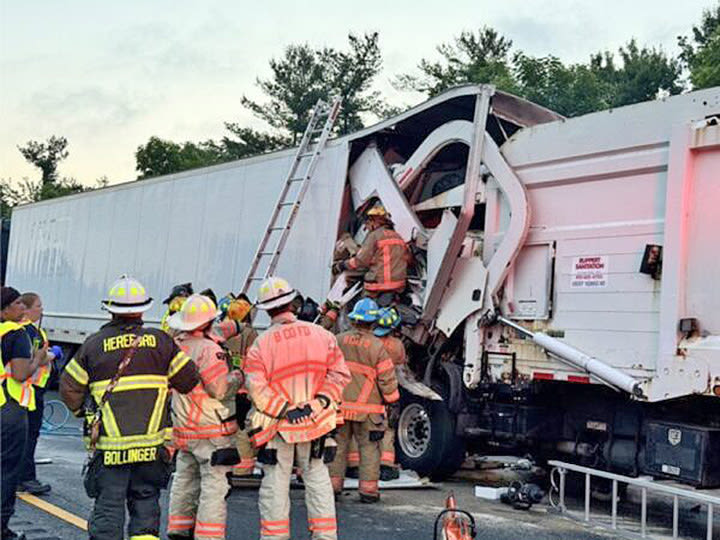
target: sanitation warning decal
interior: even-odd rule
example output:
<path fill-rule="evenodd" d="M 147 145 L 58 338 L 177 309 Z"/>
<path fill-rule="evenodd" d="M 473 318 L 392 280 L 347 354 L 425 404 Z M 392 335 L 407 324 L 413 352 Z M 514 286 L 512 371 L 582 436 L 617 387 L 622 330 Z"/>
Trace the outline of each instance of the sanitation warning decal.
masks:
<path fill-rule="evenodd" d="M 608 262 L 608 258 L 604 256 L 585 256 L 583 257 L 577 257 L 573 259 L 571 274 L 571 288 L 602 288 L 607 286 Z"/>

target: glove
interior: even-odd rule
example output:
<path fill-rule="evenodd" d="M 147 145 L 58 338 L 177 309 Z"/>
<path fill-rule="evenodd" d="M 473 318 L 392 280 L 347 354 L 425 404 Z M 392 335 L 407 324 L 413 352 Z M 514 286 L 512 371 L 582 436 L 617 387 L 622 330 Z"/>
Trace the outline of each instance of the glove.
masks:
<path fill-rule="evenodd" d="M 318 397 L 306 403 L 310 407 L 312 412 L 312 416 L 315 417 L 324 410 L 330 405 L 330 399 L 323 395 L 319 395 Z"/>
<path fill-rule="evenodd" d="M 294 408 L 286 412 L 286 417 L 292 425 L 300 422 L 305 418 L 310 417 L 312 413 L 312 409 L 310 404 L 305 404 L 302 408 L 298 407 Z"/>
<path fill-rule="evenodd" d="M 57 345 L 51 346 L 49 352 L 54 356 L 54 360 L 59 361 L 61 361 L 64 357 L 63 351 L 61 347 Z"/>
<path fill-rule="evenodd" d="M 241 386 L 245 383 L 245 379 L 244 375 L 242 371 L 237 369 L 234 369 L 230 371 L 229 376 L 230 379 L 236 381 Z"/>
<path fill-rule="evenodd" d="M 396 428 L 399 420 L 400 414 L 400 404 L 397 402 L 395 402 L 390 404 L 386 405 L 386 409 L 388 421 L 388 426 L 392 429 Z"/>
<path fill-rule="evenodd" d="M 341 260 L 333 265 L 332 270 L 333 274 L 339 274 L 343 272 L 346 268 L 346 262 Z"/>

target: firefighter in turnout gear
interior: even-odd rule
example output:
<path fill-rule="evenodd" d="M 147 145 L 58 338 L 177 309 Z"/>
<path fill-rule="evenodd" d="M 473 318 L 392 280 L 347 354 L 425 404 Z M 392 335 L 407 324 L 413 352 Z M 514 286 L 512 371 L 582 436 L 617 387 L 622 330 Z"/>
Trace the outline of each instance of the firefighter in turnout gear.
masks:
<path fill-rule="evenodd" d="M 401 380 L 399 370 L 407 368 L 407 358 L 404 345 L 400 338 L 395 335 L 401 324 L 401 317 L 394 307 L 382 308 L 378 311 L 378 318 L 373 332 L 382 342 L 384 347 L 394 364 L 398 381 Z M 396 418 L 388 416 L 388 428 L 381 442 L 381 457 L 380 480 L 385 481 L 393 480 L 399 478 L 399 471 L 395 461 L 395 442 Z M 347 458 L 347 477 L 357 477 L 357 471 L 360 461 L 360 455 L 357 442 L 353 437 L 350 445 Z M 395 408 L 391 408 L 389 412 L 400 412 Z"/>
<path fill-rule="evenodd" d="M 87 467 L 85 478 L 85 490 L 95 501 L 89 524 L 89 538 L 99 540 L 122 540 L 125 536 L 124 528 L 126 507 L 130 517 L 128 531 L 130 540 L 149 540 L 159 538 L 160 514 L 159 500 L 160 490 L 167 488 L 170 472 L 170 456 L 164 445 L 171 435 L 168 405 L 168 393 L 171 388 L 182 393 L 189 393 L 201 379 L 194 363 L 164 331 L 143 327 L 142 314 L 151 307 L 152 301 L 141 282 L 123 275 L 111 288 L 102 306 L 112 314 L 112 320 L 88 338 L 65 368 L 60 381 L 60 396 L 74 414 L 81 416 L 86 398 L 90 393 L 97 408 L 89 428 L 89 449 L 95 450 Z"/>
<path fill-rule="evenodd" d="M 234 369 L 243 370 L 247 352 L 258 337 L 257 331 L 251 326 L 249 316 L 252 310 L 252 305 L 246 295 L 241 294 L 237 297 L 230 297 L 225 310 L 226 319 L 236 321 L 240 326 L 240 332 L 235 336 L 227 340 L 225 347 L 229 351 Z M 237 421 L 239 427 L 236 438 L 237 449 L 240 455 L 240 462 L 232 468 L 232 474 L 239 477 L 253 475 L 256 463 L 256 452 L 252 445 L 245 429 L 245 422 L 251 407 L 246 388 L 242 388 L 236 396 L 236 407 Z"/>
<path fill-rule="evenodd" d="M 401 317 L 394 307 L 379 309 L 378 318 L 373 334 L 380 339 L 395 368 L 396 374 L 399 369 L 404 369 L 407 364 L 407 357 L 404 344 L 397 334 L 401 324 Z M 399 471 L 395 462 L 395 439 L 398 407 L 391 407 L 388 411 L 388 427 L 381 443 L 381 459 L 380 480 L 391 480 L 399 478 Z"/>
<path fill-rule="evenodd" d="M 337 431 L 337 455 L 330 467 L 332 482 L 336 494 L 341 493 L 345 476 L 350 441 L 354 437 L 357 441 L 360 455 L 359 476 L 359 492 L 361 501 L 370 503 L 378 501 L 380 497 L 378 484 L 380 469 L 380 444 L 387 426 L 386 404 L 393 404 L 399 400 L 399 391 L 392 360 L 378 338 L 373 335 L 371 325 L 377 320 L 378 306 L 372 299 L 364 298 L 357 302 L 349 316 L 355 328 L 336 337 L 353 379 L 343 392 L 341 409 L 345 422 Z"/>
<path fill-rule="evenodd" d="M 273 325 L 256 340 L 250 349 L 245 364 L 246 384 L 253 407 L 250 418 L 251 438 L 255 446 L 261 448 L 259 459 L 265 466 L 259 497 L 262 539 L 286 540 L 290 538 L 289 513 L 290 509 L 289 490 L 290 478 L 294 463 L 301 469 L 304 484 L 310 534 L 314 540 L 337 540 L 337 528 L 333 492 L 325 461 L 330 448 L 325 446 L 327 436 L 337 425 L 337 408 L 343 389 L 351 377 L 333 335 L 314 324 L 298 320 L 292 312 L 292 302 L 297 293 L 284 279 L 271 277 L 260 285 L 257 307 L 268 311 Z"/>
<path fill-rule="evenodd" d="M 187 395 L 173 393 L 172 407 L 173 415 L 173 442 L 177 452 L 176 470 L 170 496 L 168 527 L 168 538 L 204 540 L 225 538 L 227 508 L 225 499 L 229 487 L 225 477 L 239 460 L 234 440 L 238 427 L 235 418 L 235 396 L 242 382 L 240 371 L 229 371 L 227 355 L 217 342 L 206 334 L 217 315 L 217 308 L 210 298 L 197 294 L 188 297 L 180 310 L 168 319 L 169 328 L 178 332 L 175 339 L 182 350 L 191 357 L 200 372 L 201 382 Z M 233 324 L 236 333 L 239 329 L 239 324 Z"/>
<path fill-rule="evenodd" d="M 170 294 L 163 302 L 163 304 L 167 304 L 168 306 L 161 320 L 161 329 L 166 332 L 170 332 L 168 321 L 169 317 L 180 310 L 184 302 L 193 292 L 192 283 L 184 283 L 173 287 Z"/>
<path fill-rule="evenodd" d="M 378 201 L 365 212 L 366 224 L 368 234 L 358 252 L 350 258 L 335 265 L 335 271 L 340 272 L 347 270 L 353 272 L 364 271 L 364 287 L 366 295 L 374 298 L 384 293 L 401 293 L 405 290 L 409 257 L 409 252 L 404 240 L 394 229 L 391 217 L 381 203 Z"/>

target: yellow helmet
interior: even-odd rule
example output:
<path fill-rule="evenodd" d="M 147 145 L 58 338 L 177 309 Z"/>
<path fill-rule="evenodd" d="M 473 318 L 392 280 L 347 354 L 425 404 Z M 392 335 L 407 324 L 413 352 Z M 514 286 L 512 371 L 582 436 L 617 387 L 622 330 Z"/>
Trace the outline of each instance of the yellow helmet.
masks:
<path fill-rule="evenodd" d="M 188 297 L 184 296 L 176 296 L 169 302 L 168 311 L 172 314 L 181 310 L 183 304 L 184 304 Z"/>
<path fill-rule="evenodd" d="M 228 306 L 227 311 L 227 316 L 232 320 L 238 321 L 240 322 L 244 321 L 247 316 L 250 312 L 252 308 L 251 303 L 247 300 L 243 298 L 238 298 L 231 301 Z"/>
<path fill-rule="evenodd" d="M 365 215 L 368 217 L 386 217 L 389 215 L 387 211 L 382 203 L 378 201 L 371 207 L 367 211 Z"/>

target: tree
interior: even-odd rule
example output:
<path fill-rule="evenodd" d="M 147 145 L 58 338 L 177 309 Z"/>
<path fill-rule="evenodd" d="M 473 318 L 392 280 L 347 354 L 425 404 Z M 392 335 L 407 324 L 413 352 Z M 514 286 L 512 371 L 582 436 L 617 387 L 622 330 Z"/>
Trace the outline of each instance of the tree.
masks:
<path fill-rule="evenodd" d="M 140 173 L 138 180 L 178 172 L 189 169 L 216 164 L 226 161 L 223 156 L 221 151 L 214 142 L 210 140 L 196 144 L 191 142 L 177 143 L 152 136 L 147 143 L 138 147 L 135 153 L 136 161 L 136 168 Z"/>
<path fill-rule="evenodd" d="M 28 141 L 24 147 L 18 146 L 19 150 L 26 160 L 42 170 L 42 185 L 54 183 L 57 179 L 57 168 L 60 161 L 68 157 L 67 147 L 69 143 L 65 137 L 56 137 L 53 135 L 43 143 L 32 140 Z"/>
<path fill-rule="evenodd" d="M 678 36 L 678 44 L 681 50 L 680 59 L 684 68 L 689 71 L 689 76 L 693 89 L 700 89 L 720 85 L 720 2 L 712 9 L 704 10 L 700 26 L 692 26 L 692 37 L 684 36 Z"/>
<path fill-rule="evenodd" d="M 580 64 L 566 66 L 557 57 L 551 56 L 536 58 L 517 53 L 513 60 L 518 94 L 536 103 L 566 116 L 576 116 L 609 107 L 610 88 L 599 79 L 586 65 Z"/>
<path fill-rule="evenodd" d="M 362 114 L 377 112 L 382 105 L 378 93 L 369 90 L 382 65 L 378 33 L 359 36 L 348 34 L 349 48 L 346 52 L 330 48 L 315 49 L 306 44 L 288 46 L 280 59 L 270 59 L 271 77 L 267 79 L 257 79 L 256 83 L 269 100 L 262 103 L 243 96 L 242 104 L 284 136 L 288 136 L 294 145 L 307 125 L 311 109 L 319 98 L 328 99 L 333 95 L 339 94 L 343 99 L 343 106 L 337 125 L 339 133 L 345 133 L 363 126 Z"/>
<path fill-rule="evenodd" d="M 532 57 L 520 51 L 512 53 L 512 42 L 490 27 L 484 27 L 475 33 L 465 31 L 455 38 L 453 44 L 441 44 L 437 49 L 442 57 L 439 61 L 421 60 L 419 67 L 421 75 L 403 75 L 398 78 L 399 87 L 425 92 L 430 96 L 456 85 L 470 83 L 493 84 L 499 89 L 521 96 L 569 117 L 610 107 L 625 105 L 655 98 L 661 92 L 676 94 L 681 91 L 679 61 L 656 48 L 639 47 L 634 39 L 618 50 L 619 62 L 615 62 L 615 55 L 609 52 L 600 52 L 592 55 L 588 63 L 565 64 L 556 56 Z"/>
<path fill-rule="evenodd" d="M 379 46 L 379 36 L 377 32 L 359 37 L 349 33 L 349 51 L 339 51 L 327 48 L 323 50 L 322 60 L 329 75 L 328 84 L 324 91 L 327 97 L 331 95 L 339 95 L 343 100 L 337 123 L 339 132 L 344 134 L 363 128 L 364 124 L 361 117 L 363 113 L 370 112 L 381 117 L 385 105 L 378 91 L 370 91 L 372 84 L 382 67 L 382 57 Z"/>
<path fill-rule="evenodd" d="M 85 186 L 73 178 L 62 178 L 53 182 L 47 183 L 24 178 L 16 184 L 10 179 L 0 179 L 0 217 L 10 218 L 11 210 L 16 206 L 88 191 L 108 185 L 106 177 L 101 177 L 96 182 L 95 186 Z"/>
<path fill-rule="evenodd" d="M 422 59 L 418 67 L 423 75 L 400 75 L 395 83 L 401 88 L 424 92 L 429 96 L 433 96 L 449 88 L 462 84 L 472 83 L 493 84 L 500 89 L 513 92 L 516 88 L 509 55 L 512 47 L 512 41 L 502 36 L 495 30 L 489 27 L 483 27 L 476 33 L 464 31 L 454 39 L 454 43 L 444 43 L 436 47 L 442 58 L 439 62 Z"/>
<path fill-rule="evenodd" d="M 243 127 L 236 123 L 225 122 L 225 127 L 234 137 L 224 136 L 218 145 L 226 160 L 236 160 L 277 150 L 290 146 L 290 140 L 280 135 L 274 135 L 258 131 L 251 128 Z"/>
<path fill-rule="evenodd" d="M 589 67 L 599 78 L 602 82 L 610 87 L 610 106 L 616 107 L 655 99 L 661 91 L 673 95 L 678 94 L 683 90 L 680 81 L 681 67 L 679 61 L 656 48 L 638 47 L 637 43 L 633 38 L 623 47 L 619 48 L 618 52 L 621 62 L 621 67 L 616 66 L 613 54 L 609 52 L 597 53 L 591 56 Z"/>

